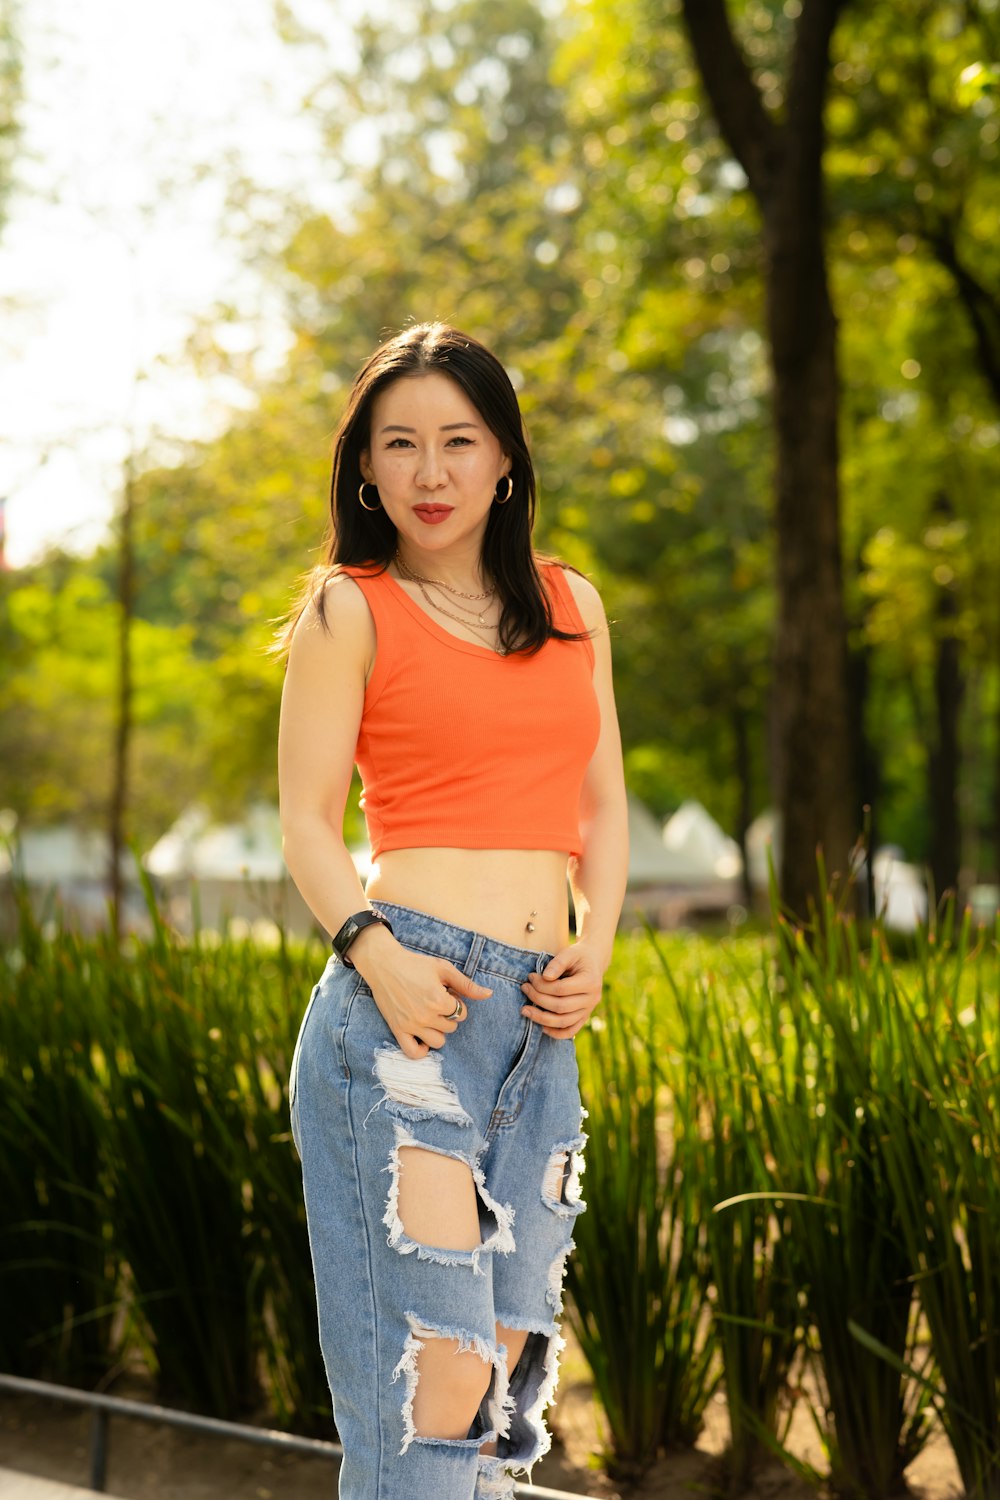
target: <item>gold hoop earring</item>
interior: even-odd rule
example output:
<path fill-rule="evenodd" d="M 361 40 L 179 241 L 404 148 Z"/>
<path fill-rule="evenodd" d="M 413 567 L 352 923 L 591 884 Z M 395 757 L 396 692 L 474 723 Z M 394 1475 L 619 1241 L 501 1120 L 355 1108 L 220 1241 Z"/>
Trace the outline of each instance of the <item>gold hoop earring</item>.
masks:
<path fill-rule="evenodd" d="M 374 512 L 382 509 L 381 503 L 370 505 L 365 502 L 363 493 L 365 488 L 368 487 L 369 482 L 363 481 L 358 490 L 358 498 L 361 505 L 366 511 Z M 373 483 L 370 487 L 377 488 Z"/>
<path fill-rule="evenodd" d="M 495 494 L 495 502 L 499 505 L 506 504 L 510 499 L 513 493 L 514 485 L 510 474 L 503 476 L 507 484 L 507 493 L 501 498 L 499 494 Z"/>

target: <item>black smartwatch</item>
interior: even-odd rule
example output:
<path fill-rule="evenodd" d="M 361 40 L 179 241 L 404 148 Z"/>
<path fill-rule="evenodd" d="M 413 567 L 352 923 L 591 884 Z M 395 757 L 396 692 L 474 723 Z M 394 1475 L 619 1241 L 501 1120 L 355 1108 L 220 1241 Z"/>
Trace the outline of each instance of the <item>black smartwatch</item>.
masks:
<path fill-rule="evenodd" d="M 366 927 L 377 923 L 384 926 L 392 933 L 393 929 L 387 918 L 378 910 L 366 909 L 349 917 L 332 939 L 332 948 L 347 967 L 354 967 L 348 955 L 348 950 L 360 932 Z"/>

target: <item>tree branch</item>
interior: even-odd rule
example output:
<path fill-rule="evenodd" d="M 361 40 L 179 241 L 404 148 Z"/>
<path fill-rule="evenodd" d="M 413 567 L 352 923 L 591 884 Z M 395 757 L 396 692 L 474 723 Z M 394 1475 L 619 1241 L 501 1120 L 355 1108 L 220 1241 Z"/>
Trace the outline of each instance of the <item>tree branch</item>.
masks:
<path fill-rule="evenodd" d="M 693 52 L 722 136 L 746 173 L 754 196 L 761 202 L 770 195 L 783 148 L 783 133 L 767 113 L 744 57 L 736 42 L 724 0 L 683 0 L 683 14 Z"/>
<path fill-rule="evenodd" d="M 980 367 L 996 402 L 1000 407 L 1000 299 L 980 282 L 959 256 L 952 225 L 943 222 L 937 228 L 926 230 L 926 238 L 937 260 L 952 276 L 973 330 Z"/>
<path fill-rule="evenodd" d="M 792 62 L 789 67 L 789 86 L 786 91 L 786 106 L 790 129 L 799 143 L 805 135 L 808 153 L 818 158 L 823 151 L 823 112 L 826 106 L 826 83 L 828 79 L 832 37 L 841 11 L 847 8 L 847 0 L 805 0 L 792 48 Z"/>
<path fill-rule="evenodd" d="M 790 159 L 788 165 L 806 189 L 815 191 L 822 179 L 821 163 L 824 146 L 824 113 L 829 73 L 831 41 L 840 12 L 846 7 L 847 0 L 805 0 L 795 31 L 786 96 Z"/>

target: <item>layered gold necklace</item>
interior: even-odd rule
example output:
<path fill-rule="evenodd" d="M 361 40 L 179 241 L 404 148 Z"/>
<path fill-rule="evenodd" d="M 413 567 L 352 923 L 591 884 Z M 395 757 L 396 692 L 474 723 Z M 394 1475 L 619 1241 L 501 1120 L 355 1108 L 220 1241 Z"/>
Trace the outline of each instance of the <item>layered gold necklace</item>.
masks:
<path fill-rule="evenodd" d="M 415 584 L 428 605 L 481 637 L 486 637 L 489 648 L 501 655 L 507 655 L 506 649 L 496 644 L 496 628 L 486 622 L 485 608 L 478 607 L 480 601 L 492 601 L 496 595 L 496 588 L 491 588 L 479 593 L 472 593 L 461 590 L 443 580 L 430 578 L 415 574 L 403 561 L 397 551 L 394 556 L 394 561 L 401 577 Z M 458 613 L 430 594 L 430 588 L 446 593 L 457 607 Z M 461 604 L 461 600 L 472 601 L 471 605 Z"/>

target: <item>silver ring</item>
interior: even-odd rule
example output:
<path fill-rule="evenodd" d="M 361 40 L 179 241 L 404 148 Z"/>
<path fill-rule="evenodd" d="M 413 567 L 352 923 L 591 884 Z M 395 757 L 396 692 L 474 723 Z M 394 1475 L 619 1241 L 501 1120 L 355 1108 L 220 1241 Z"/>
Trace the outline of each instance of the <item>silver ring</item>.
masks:
<path fill-rule="evenodd" d="M 463 1002 L 460 998 L 456 998 L 455 1007 L 452 1012 L 448 1013 L 444 1018 L 450 1020 L 455 1020 L 461 1017 L 464 1007 Z"/>

